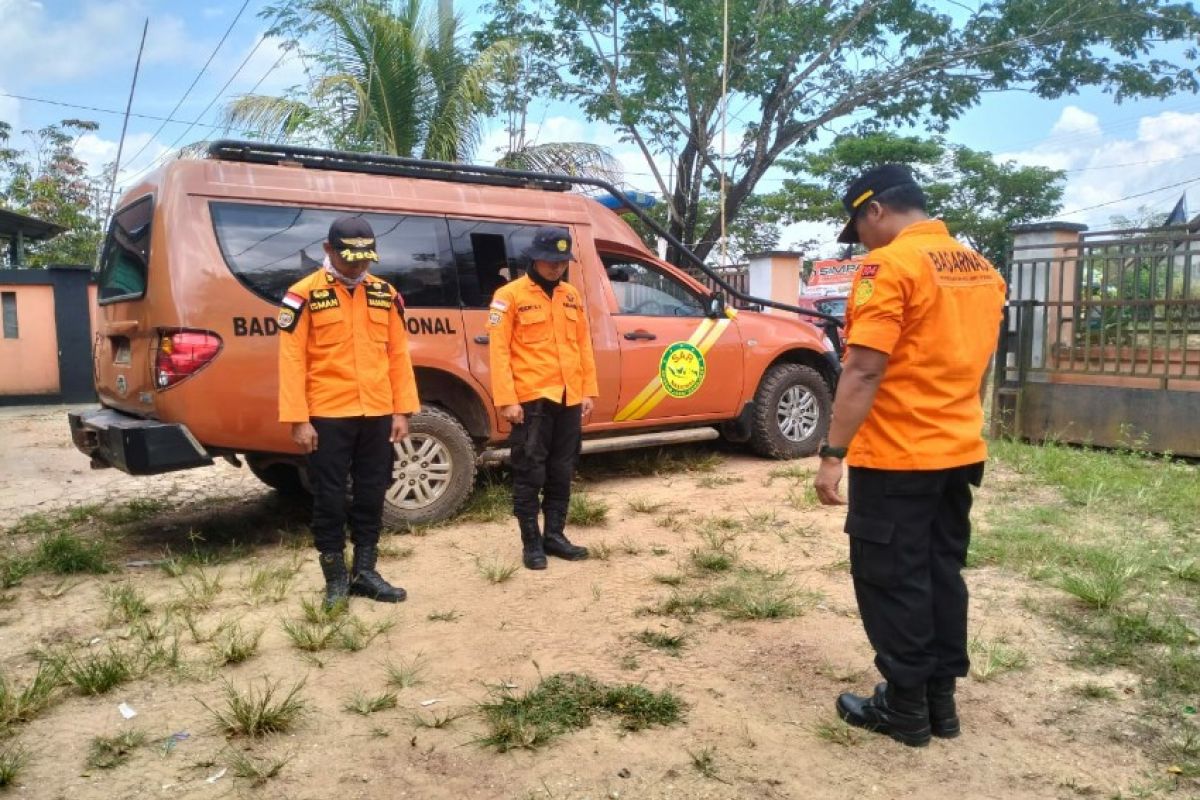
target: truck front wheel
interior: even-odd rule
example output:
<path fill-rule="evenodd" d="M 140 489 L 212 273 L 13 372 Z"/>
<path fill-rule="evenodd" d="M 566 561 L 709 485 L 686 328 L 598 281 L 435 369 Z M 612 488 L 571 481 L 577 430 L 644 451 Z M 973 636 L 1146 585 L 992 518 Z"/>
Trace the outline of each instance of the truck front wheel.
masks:
<path fill-rule="evenodd" d="M 463 505 L 472 490 L 476 469 L 476 455 L 474 445 L 467 431 L 453 415 L 438 407 L 426 406 L 410 419 L 410 436 L 395 446 L 396 456 L 393 466 L 393 481 L 386 493 L 383 517 L 385 525 L 390 527 L 437 522 L 449 518 Z"/>
<path fill-rule="evenodd" d="M 820 373 L 813 368 L 793 363 L 781 363 L 770 367 L 764 375 L 756 392 L 750 444 L 753 451 L 762 456 L 778 459 L 791 459 L 815 454 L 828 431 L 832 407 L 830 390 Z"/>

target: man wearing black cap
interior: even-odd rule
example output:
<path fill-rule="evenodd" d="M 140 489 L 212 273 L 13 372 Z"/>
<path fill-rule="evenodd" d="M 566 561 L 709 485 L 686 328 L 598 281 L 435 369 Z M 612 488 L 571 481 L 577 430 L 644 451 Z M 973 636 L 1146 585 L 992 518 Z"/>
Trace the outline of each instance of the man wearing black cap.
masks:
<path fill-rule="evenodd" d="M 844 504 L 838 489 L 845 460 L 849 465 L 849 511 L 844 530 L 849 534 L 851 570 L 861 618 L 884 680 L 869 698 L 846 693 L 837 699 L 837 713 L 850 724 L 883 733 L 913 747 L 928 744 L 931 735 L 948 738 L 960 734 L 955 698 L 956 678 L 967 676 L 967 590 L 961 575 L 970 536 L 971 485 L 979 486 L 987 453 L 983 435 L 982 395 L 1002 316 L 1006 285 L 991 263 L 950 236 L 945 224 L 926 216 L 924 194 L 903 165 L 885 165 L 869 170 L 852 183 L 842 201 L 850 218 L 838 241 L 864 244 L 870 251 L 857 273 L 847 306 L 847 354 L 814 487 L 822 504 Z"/>
<path fill-rule="evenodd" d="M 587 313 L 578 290 L 564 280 L 571 257 L 571 236 L 565 228 L 539 227 L 525 255 L 531 262 L 527 274 L 498 289 L 489 308 L 489 335 L 493 400 L 501 417 L 513 425 L 510 442 L 514 484 L 514 513 L 518 520 L 523 548 L 523 564 L 530 570 L 546 569 L 546 554 L 572 561 L 587 558 L 587 549 L 573 544 L 564 536 L 572 479 L 580 450 L 582 421 L 590 415 L 598 390 Z M 539 524 L 539 507 L 545 518 L 544 536 Z"/>
<path fill-rule="evenodd" d="M 420 408 L 408 346 L 402 297 L 388 283 L 368 274 L 368 265 L 379 261 L 373 230 L 362 217 L 341 217 L 332 223 L 325 246 L 325 265 L 289 288 L 277 316 L 280 331 L 279 380 L 280 421 L 290 424 L 293 441 L 307 455 L 314 498 L 311 526 L 326 584 L 326 606 L 331 609 L 353 594 L 385 602 L 403 602 L 406 590 L 390 585 L 376 570 L 383 501 L 392 477 L 393 444 L 408 436 L 408 418 Z M 352 571 L 348 574 L 343 553 L 347 516 L 354 548 Z M 353 497 L 347 514 L 346 489 L 348 476 L 352 478 Z"/>

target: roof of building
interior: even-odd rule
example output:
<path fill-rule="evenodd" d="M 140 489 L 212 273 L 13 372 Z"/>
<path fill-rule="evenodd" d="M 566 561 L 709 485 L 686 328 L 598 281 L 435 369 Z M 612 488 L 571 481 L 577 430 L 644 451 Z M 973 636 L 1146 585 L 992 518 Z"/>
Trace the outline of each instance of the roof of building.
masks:
<path fill-rule="evenodd" d="M 0 238 L 15 238 L 19 232 L 25 240 L 32 241 L 49 239 L 63 232 L 67 229 L 59 225 L 4 209 L 0 209 Z"/>

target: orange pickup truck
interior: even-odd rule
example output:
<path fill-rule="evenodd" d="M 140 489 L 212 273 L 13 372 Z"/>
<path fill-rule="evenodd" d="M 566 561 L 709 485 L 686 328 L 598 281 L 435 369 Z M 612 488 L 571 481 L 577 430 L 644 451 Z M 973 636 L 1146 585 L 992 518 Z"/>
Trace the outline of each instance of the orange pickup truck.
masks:
<path fill-rule="evenodd" d="M 734 311 L 720 293 L 655 257 L 621 218 L 591 198 L 568 191 L 577 178 L 288 146 L 218 141 L 203 159 L 173 161 L 124 194 L 108 233 L 98 275 L 100 313 L 94 352 L 95 381 L 101 407 L 69 415 L 74 442 L 94 463 L 141 475 L 211 465 L 216 457 L 247 465 L 263 482 L 282 491 L 303 490 L 307 477 L 286 425 L 277 421 L 276 309 L 288 285 L 321 263 L 321 246 L 332 218 L 362 214 L 377 233 L 380 275 L 402 292 L 422 407 L 408 439 L 399 445 L 384 515 L 389 524 L 434 521 L 451 516 L 468 497 L 479 462 L 502 458 L 509 430 L 491 401 L 486 322 L 492 292 L 525 267 L 521 255 L 539 225 L 569 226 L 576 247 L 568 278 L 585 296 L 601 391 L 585 435 L 584 452 L 726 437 L 770 458 L 793 458 L 814 453 L 827 430 L 838 367 L 835 345 L 817 324 L 786 314 Z M 594 180 L 617 197 L 619 190 Z"/>

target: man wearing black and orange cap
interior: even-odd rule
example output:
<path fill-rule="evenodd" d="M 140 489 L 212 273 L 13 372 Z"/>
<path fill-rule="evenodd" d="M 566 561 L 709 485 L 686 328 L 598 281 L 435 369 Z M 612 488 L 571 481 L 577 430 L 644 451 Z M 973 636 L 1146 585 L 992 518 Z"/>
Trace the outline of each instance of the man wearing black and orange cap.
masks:
<path fill-rule="evenodd" d="M 325 265 L 289 288 L 280 308 L 279 394 L 280 420 L 291 425 L 292 439 L 307 456 L 314 498 L 311 526 L 326 584 L 326 607 L 334 607 L 352 593 L 384 602 L 401 602 L 407 597 L 404 589 L 390 585 L 376 570 L 384 497 L 392 478 L 393 444 L 408 436 L 408 418 L 420 408 L 408 346 L 402 297 L 392 286 L 368 273 L 368 266 L 379 260 L 374 233 L 366 219 L 345 216 L 332 222 L 325 245 Z M 348 575 L 343 554 L 347 516 L 354 546 L 352 569 Z M 352 477 L 353 495 L 347 515 L 346 478 Z"/>
<path fill-rule="evenodd" d="M 536 570 L 547 568 L 546 554 L 573 561 L 586 558 L 589 551 L 570 542 L 564 533 L 575 466 L 580 451 L 582 421 L 589 416 L 598 391 L 594 359 L 586 310 L 579 291 L 564 280 L 571 258 L 571 236 L 565 228 L 539 227 L 525 255 L 531 262 L 527 274 L 497 289 L 489 310 L 489 335 L 493 400 L 501 416 L 513 425 L 510 441 L 514 486 L 514 509 L 522 538 L 524 566 Z M 539 506 L 545 517 L 544 535 L 539 526 Z"/>
<path fill-rule="evenodd" d="M 987 448 L 982 436 L 984 383 L 997 341 L 1005 295 L 1005 282 L 987 260 L 952 237 L 943 222 L 927 217 L 924 194 L 904 166 L 885 165 L 869 170 L 851 184 L 842 202 L 850 218 L 838 241 L 864 244 L 870 251 L 857 272 L 847 306 L 847 355 L 814 487 L 822 504 L 844 504 L 838 489 L 845 460 L 849 467 L 849 513 L 844 527 L 850 538 L 851 571 L 862 621 L 884 680 L 870 697 L 842 694 L 835 705 L 847 723 L 886 734 L 912 747 L 928 744 L 931 734 L 949 739 L 961 731 L 955 701 L 956 679 L 967 675 L 967 590 L 961 574 L 970 538 L 971 487 L 980 485 Z"/>

